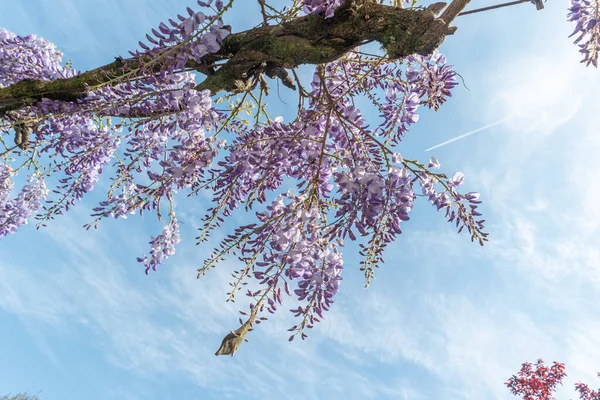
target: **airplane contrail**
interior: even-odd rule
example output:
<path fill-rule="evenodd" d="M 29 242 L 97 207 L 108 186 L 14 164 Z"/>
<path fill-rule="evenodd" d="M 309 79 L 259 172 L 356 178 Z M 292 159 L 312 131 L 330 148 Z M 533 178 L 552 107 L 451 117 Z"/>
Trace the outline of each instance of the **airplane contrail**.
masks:
<path fill-rule="evenodd" d="M 448 140 L 427 149 L 424 151 L 429 151 L 443 146 L 453 142 L 464 138 L 494 126 L 506 121 L 514 117 L 515 116 L 510 116 L 489 124 L 471 131 Z"/>

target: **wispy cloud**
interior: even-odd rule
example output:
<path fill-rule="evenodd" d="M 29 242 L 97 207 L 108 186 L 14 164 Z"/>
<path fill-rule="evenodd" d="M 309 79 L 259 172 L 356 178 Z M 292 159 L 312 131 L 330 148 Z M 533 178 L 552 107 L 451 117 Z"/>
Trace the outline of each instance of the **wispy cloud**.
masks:
<path fill-rule="evenodd" d="M 430 382 L 442 381 L 439 389 L 448 397 L 457 398 L 502 398 L 507 392 L 502 383 L 525 359 L 551 354 L 558 354 L 560 346 L 555 340 L 522 311 L 510 309 L 498 303 L 489 304 L 489 299 L 470 299 L 465 296 L 420 294 L 411 302 L 377 294 L 373 294 L 359 306 L 353 303 L 342 312 L 337 312 L 325 322 L 323 333 L 348 351 L 357 352 L 370 359 L 375 358 L 397 369 L 400 363 L 408 361 L 417 368 L 430 377 L 420 379 Z"/>
<path fill-rule="evenodd" d="M 398 395 L 386 398 L 399 398 L 417 391 L 409 385 L 381 380 L 374 376 L 364 377 L 359 364 L 336 363 L 321 345 L 317 334 L 311 341 L 288 344 L 284 329 L 292 324 L 285 307 L 280 317 L 260 326 L 234 359 L 215 357 L 214 353 L 222 337 L 235 326 L 239 304 L 225 304 L 224 299 L 231 265 L 224 264 L 199 281 L 194 280 L 195 261 L 198 249 L 182 250 L 182 256 L 153 276 L 144 278 L 142 271 L 130 275 L 120 262 L 122 255 L 109 250 L 122 240 L 118 233 L 106 236 L 100 232 L 89 234 L 82 233 L 78 219 L 66 215 L 60 223 L 48 229 L 48 237 L 59 250 L 62 262 L 50 269 L 38 268 L 16 269 L 9 254 L 2 254 L 4 262 L 0 267 L 0 308 L 27 321 L 30 327 L 51 340 L 56 329 L 68 336 L 83 334 L 94 342 L 110 363 L 141 377 L 150 377 L 161 374 L 183 378 L 196 385 L 218 391 L 223 397 L 244 398 L 317 398 L 324 394 L 349 393 L 345 398 L 377 398 L 401 389 Z M 288 384 L 293 381 L 299 385 L 298 390 L 290 394 Z"/>
<path fill-rule="evenodd" d="M 572 44 L 559 40 L 552 25 L 540 45 L 554 47 L 533 49 L 482 67 L 490 101 L 469 112 L 484 121 L 496 121 L 428 149 L 436 148 L 500 124 L 506 133 L 500 144 L 487 152 L 485 163 L 473 169 L 469 183 L 484 193 L 484 205 L 492 230 L 492 243 L 486 248 L 473 247 L 448 226 L 435 225 L 430 233 L 411 228 L 386 254 L 387 261 L 370 291 L 362 291 L 362 282 L 352 279 L 357 262 L 348 257 L 344 283 L 332 311 L 305 342 L 288 343 L 286 328 L 293 324 L 285 305 L 277 316 L 250 334 L 251 343 L 244 345 L 234 359 L 213 356 L 223 335 L 234 328 L 242 304 L 225 304 L 225 293 L 234 263 L 224 264 L 197 282 L 194 273 L 204 249 L 181 246 L 178 255 L 156 274 L 145 278 L 133 259 L 144 251 L 149 233 L 134 220 L 111 222 L 95 233 L 81 232 L 82 214 L 61 217 L 37 243 L 47 265 L 18 266 L 25 256 L 2 249 L 0 261 L 0 310 L 17 316 L 38 339 L 33 341 L 48 358 L 73 374 L 51 343 L 57 335 L 84 338 L 109 361 L 102 368 L 115 367 L 146 379 L 149 386 L 156 377 L 172 377 L 218 393 L 219 398 L 298 399 L 302 398 L 389 399 L 451 398 L 511 398 L 502 384 L 526 360 L 566 361 L 571 379 L 594 383 L 594 372 L 600 368 L 597 318 L 600 302 L 595 285 L 600 281 L 600 254 L 597 249 L 600 214 L 594 200 L 600 197 L 595 161 L 599 148 L 596 122 L 573 124 L 597 111 L 598 104 L 591 101 L 598 89 L 589 71 L 580 68 Z M 139 33 L 187 2 L 135 1 L 122 5 L 117 1 L 93 2 L 91 9 L 104 5 L 97 17 L 109 14 L 113 37 L 129 49 Z M 98 52 L 95 34 L 78 20 L 61 26 L 55 32 L 70 36 L 65 50 Z M 129 398 L 158 396 L 147 389 L 115 388 L 114 397 Z M 56 14 L 61 10 L 54 2 L 45 4 Z M 85 17 L 85 10 L 77 8 L 72 15 Z M 536 157 L 541 152 L 551 152 L 551 158 Z M 36 20 L 22 16 L 33 28 Z M 138 18 L 136 26 L 130 25 L 128 18 Z M 25 15 L 25 5 L 15 6 Z M 195 211 L 180 203 L 190 215 Z M 568 121 L 573 130 L 563 129 Z M 101 50 L 114 56 L 112 49 Z"/>
<path fill-rule="evenodd" d="M 490 83 L 488 88 L 492 96 L 484 114 L 493 116 L 501 115 L 509 117 L 506 125 L 508 129 L 526 138 L 536 137 L 541 138 L 547 137 L 573 118 L 583 105 L 586 97 L 593 92 L 591 84 L 595 81 L 594 72 L 584 68 L 577 62 L 578 55 L 571 44 L 558 34 L 562 32 L 549 31 L 547 36 L 540 46 L 545 47 L 552 46 L 552 52 L 533 48 L 528 51 L 516 54 L 494 68 L 484 70 L 486 78 Z"/>

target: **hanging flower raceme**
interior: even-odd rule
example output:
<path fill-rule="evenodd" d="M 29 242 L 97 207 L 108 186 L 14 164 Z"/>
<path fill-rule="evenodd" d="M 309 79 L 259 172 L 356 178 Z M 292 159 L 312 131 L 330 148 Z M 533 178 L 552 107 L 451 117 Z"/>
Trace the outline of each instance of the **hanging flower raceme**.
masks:
<path fill-rule="evenodd" d="M 139 210 L 158 210 L 162 201 L 172 201 L 171 191 L 196 185 L 216 154 L 216 147 L 212 145 L 205 132 L 215 127 L 222 117 L 213 110 L 209 91 L 196 91 L 195 75 L 184 71 L 187 60 L 200 58 L 219 49 L 222 40 L 230 33 L 220 19 L 223 2 L 198 2 L 199 6 L 216 10 L 216 16 L 188 10 L 189 17 L 178 16 L 179 22 L 169 21 L 170 29 L 164 23 L 147 38 L 154 47 L 142 46 L 146 51 L 134 53 L 134 59 L 120 59 L 124 65 L 137 63 L 135 75 L 112 78 L 110 84 L 100 84 L 90 88 L 85 95 L 71 102 L 47 99 L 3 116 L 2 127 L 20 129 L 21 125 L 33 134 L 18 146 L 25 150 L 33 143 L 33 152 L 45 166 L 46 174 L 64 174 L 38 218 L 42 222 L 66 211 L 96 184 L 103 169 L 116 168 L 117 174 L 113 179 L 108 198 L 94 210 L 96 219 L 88 228 L 105 216 L 121 217 Z M 73 70 L 60 66 L 61 55 L 52 43 L 34 36 L 22 37 L 0 29 L 0 87 L 12 84 L 22 79 L 54 80 L 75 75 Z M 111 167 L 121 143 L 127 144 L 124 155 Z M 110 121 L 114 116 L 125 118 L 115 125 Z"/>
<path fill-rule="evenodd" d="M 196 12 L 188 7 L 187 10 L 188 16 L 177 15 L 178 22 L 169 18 L 168 23 L 161 22 L 158 29 L 152 29 L 152 35 L 147 34 L 146 38 L 150 46 L 143 42 L 138 42 L 143 51 L 129 52 L 135 60 L 154 59 L 162 65 L 161 71 L 167 74 L 184 71 L 189 60 L 194 60 L 200 64 L 204 56 L 218 51 L 224 38 L 231 33 L 229 28 L 225 27 L 220 17 L 223 10 L 223 1 L 215 1 L 215 8 L 218 15 L 208 15 L 200 11 Z M 209 8 L 212 2 L 196 1 L 201 8 Z M 151 63 L 144 68 L 152 67 L 154 63 Z"/>
<path fill-rule="evenodd" d="M 600 2 L 597 0 L 571 0 L 571 4 L 567 18 L 569 22 L 574 22 L 576 26 L 573 32 L 569 37 L 577 35 L 574 43 L 578 45 L 580 49 L 579 52 L 584 56 L 582 61 L 587 66 L 591 64 L 596 68 L 598 65 L 598 55 L 600 48 L 600 25 L 597 23 L 600 16 Z"/>
<path fill-rule="evenodd" d="M 424 104 L 437 111 L 442 104 L 452 95 L 452 90 L 458 83 L 456 80 L 456 73 L 451 65 L 447 65 L 445 56 L 436 49 L 430 56 L 423 56 L 415 55 L 408 57 L 408 61 L 413 64 L 407 68 L 406 76 L 408 81 L 412 86 L 413 90 L 418 94 L 419 98 L 424 98 Z"/>
<path fill-rule="evenodd" d="M 137 259 L 139 262 L 143 263 L 146 267 L 145 273 L 148 274 L 150 270 L 156 271 L 158 266 L 162 264 L 165 259 L 175 254 L 175 245 L 180 242 L 179 229 L 178 221 L 173 213 L 169 215 L 169 223 L 165 225 L 161 234 L 155 237 L 152 237 L 150 242 L 151 248 L 150 257 L 145 255 Z"/>
<path fill-rule="evenodd" d="M 0 164 L 0 208 L 6 201 L 11 191 L 14 186 L 14 182 L 11 179 L 14 173 L 12 167 L 8 165 Z"/>
<path fill-rule="evenodd" d="M 342 59 L 328 64 L 321 73 L 318 69 L 313 78 L 311 96 L 311 104 L 321 104 L 320 97 L 325 94 L 332 100 L 327 104 L 335 102 L 336 108 L 341 109 L 352 105 L 354 96 L 365 95 L 379 111 L 382 121 L 376 132 L 378 136 L 383 136 L 394 144 L 399 143 L 412 125 L 419 121 L 418 106 L 423 105 L 436 110 L 451 96 L 451 92 L 457 84 L 455 72 L 452 65 L 447 64 L 445 56 L 436 50 L 429 56 L 414 55 L 400 61 L 361 55 L 356 49 L 348 53 Z M 378 91 L 384 94 L 381 99 L 374 95 Z"/>
<path fill-rule="evenodd" d="M 297 308 L 290 310 L 297 316 L 302 317 L 301 322 L 289 330 L 296 332 L 290 339 L 299 334 L 305 339 L 304 329 L 312 327 L 333 304 L 333 297 L 339 291 L 343 261 L 338 248 L 341 242 L 329 239 L 335 235 L 327 225 L 322 209 L 314 205 L 306 195 L 297 196 L 290 192 L 280 195 L 261 212 L 256 213 L 258 223 L 239 227 L 234 233 L 225 238 L 206 261 L 204 267 L 199 270 L 199 275 L 204 274 L 230 251 L 236 254 L 245 267 L 233 274 L 236 279 L 229 295 L 231 300 L 241 290 L 245 278 L 251 273 L 260 286 L 260 290 L 247 290 L 246 295 L 251 298 L 250 311 L 253 320 L 257 317 L 257 313 L 265 311 L 273 314 L 282 303 L 282 289 L 290 296 L 295 296 L 300 303 Z M 260 317 L 259 323 L 267 318 Z M 241 315 L 249 315 L 243 311 Z"/>
<path fill-rule="evenodd" d="M 180 236 L 174 209 L 175 194 L 183 189 L 195 194 L 205 187 L 213 190 L 212 204 L 203 220 L 200 242 L 242 208 L 254 209 L 256 222 L 238 227 L 221 241 L 198 271 L 201 275 L 232 253 L 244 264 L 234 275 L 230 299 L 253 277 L 260 288 L 245 292 L 252 302 L 243 327 L 266 320 L 262 312 L 274 313 L 282 303 L 283 291 L 297 302 L 291 311 L 301 320 L 289 330 L 301 336 L 325 315 L 339 289 L 343 267 L 342 248 L 346 239 L 360 241 L 361 268 L 369 284 L 382 260 L 385 248 L 401 234 L 418 196 L 413 185 L 420 182 L 422 194 L 462 230 L 465 226 L 480 243 L 487 239 L 477 213 L 478 193 L 459 193 L 464 177 L 460 172 L 450 178 L 432 171 L 440 165 L 433 157 L 428 165 L 405 159 L 393 149 L 418 119 L 421 104 L 437 111 L 456 85 L 454 70 L 438 52 L 428 57 L 412 56 L 401 61 L 362 55 L 356 49 L 337 61 L 316 67 L 308 97 L 294 120 L 285 124 L 282 118 L 270 119 L 257 98 L 258 112 L 254 125 L 242 121 L 237 114 L 246 104 L 234 97 L 230 109 L 214 109 L 210 91 L 199 91 L 193 69 L 211 72 L 218 52 L 229 30 L 220 19 L 226 7 L 221 1 L 197 1 L 202 11 L 187 10 L 187 15 L 160 24 L 130 58 L 114 61 L 124 68 L 112 72 L 109 79 L 87 88 L 86 94 L 70 102 L 47 99 L 4 116 L 1 125 L 32 134 L 32 139 L 20 137 L 21 156 L 34 155 L 44 174 L 60 175 L 59 184 L 38 219 L 42 222 L 66 211 L 97 185 L 101 172 L 110 170 L 111 180 L 107 196 L 94 210 L 91 228 L 104 218 L 119 218 L 151 212 L 161 218 L 161 209 L 169 208 L 168 220 L 159 235 L 150 239 L 150 253 L 138 258 L 147 275 L 173 255 Z M 0 168 L 0 219 L 10 234 L 40 208 L 47 192 L 39 175 L 16 199 L 8 201 L 14 172 L 8 164 Z M 30 78 L 50 80 L 75 73 L 59 66 L 60 58 L 47 43 L 6 34 L 6 48 L 0 59 L 8 60 L 18 51 L 39 53 L 40 65 L 30 71 Z M 303 1 L 304 11 L 331 17 L 342 0 Z M 371 128 L 359 107 L 364 99 L 373 103 L 381 118 Z M 20 65 L 14 63 L 0 70 L 6 85 Z M 223 138 L 226 133 L 236 135 L 229 141 Z"/>
<path fill-rule="evenodd" d="M 28 219 L 41 208 L 43 201 L 48 193 L 43 177 L 38 172 L 29 177 L 28 183 L 24 185 L 17 197 L 11 200 L 0 201 L 0 238 L 15 233 L 18 228 L 28 223 Z M 6 195 L 0 192 L 0 196 L 6 197 Z M 5 176 L 7 168 L 3 168 Z M 6 190 L 7 186 L 4 182 L 4 190 Z M 0 174 L 2 173 L 0 168 Z"/>

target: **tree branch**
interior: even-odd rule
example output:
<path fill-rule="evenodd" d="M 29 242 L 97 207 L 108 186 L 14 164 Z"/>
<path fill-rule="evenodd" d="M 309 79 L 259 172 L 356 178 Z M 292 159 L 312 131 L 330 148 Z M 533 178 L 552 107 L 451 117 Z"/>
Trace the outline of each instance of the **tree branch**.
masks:
<path fill-rule="evenodd" d="M 185 66 L 203 73 L 214 66 L 214 60 L 228 60 L 225 64 L 219 66 L 215 73 L 208 74 L 206 78 L 197 88 L 210 90 L 214 94 L 220 91 L 235 91 L 237 86 L 258 71 L 264 72 L 269 76 L 280 76 L 282 68 L 291 68 L 304 64 L 320 64 L 337 60 L 357 45 L 378 41 L 391 58 L 400 58 L 413 54 L 429 55 L 457 28 L 448 26 L 470 0 L 454 0 L 446 9 L 440 18 L 434 17 L 441 7 L 421 10 L 411 10 L 376 4 L 368 0 L 352 0 L 339 7 L 332 18 L 326 19 L 315 14 L 295 19 L 276 26 L 265 26 L 233 34 L 225 39 L 219 52 L 205 57 L 199 62 L 191 61 Z M 123 82 L 118 78 L 130 73 L 151 60 L 139 59 L 118 59 L 111 63 L 71 78 L 52 81 L 25 80 L 0 90 L 0 117 L 9 111 L 35 104 L 43 98 L 67 101 L 73 101 L 85 95 L 90 88 L 96 85 Z M 157 72 L 161 68 L 157 63 L 155 68 Z"/>
<path fill-rule="evenodd" d="M 458 15 L 459 15 L 469 2 L 471 0 L 455 0 L 446 8 L 440 17 L 444 21 L 449 25 Z"/>

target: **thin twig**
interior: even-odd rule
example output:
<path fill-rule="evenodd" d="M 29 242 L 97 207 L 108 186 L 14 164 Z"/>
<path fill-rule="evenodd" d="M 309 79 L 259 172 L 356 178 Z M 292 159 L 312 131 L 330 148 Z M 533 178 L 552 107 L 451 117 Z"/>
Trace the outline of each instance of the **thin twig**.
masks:
<path fill-rule="evenodd" d="M 466 15 L 481 12 L 499 8 L 506 7 L 522 3 L 529 2 L 531 1 L 529 0 L 517 0 L 515 1 L 509 2 L 477 9 L 461 12 L 458 16 Z"/>
<path fill-rule="evenodd" d="M 261 9 L 261 13 L 263 18 L 263 26 L 268 26 L 268 17 L 266 13 L 265 4 L 265 0 L 257 0 L 259 4 Z"/>

